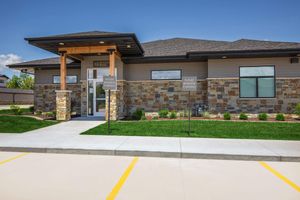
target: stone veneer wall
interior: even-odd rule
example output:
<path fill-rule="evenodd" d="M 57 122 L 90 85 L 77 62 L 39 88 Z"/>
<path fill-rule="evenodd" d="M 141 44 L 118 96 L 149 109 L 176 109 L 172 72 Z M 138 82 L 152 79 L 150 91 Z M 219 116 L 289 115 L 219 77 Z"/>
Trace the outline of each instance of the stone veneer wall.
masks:
<path fill-rule="evenodd" d="M 168 81 L 164 80 L 160 81 L 156 80 L 154 81 L 126 81 L 124 84 L 124 91 L 125 113 L 128 115 L 134 111 L 138 108 L 142 108 L 146 111 L 158 111 L 161 109 L 167 108 L 170 110 L 185 110 L 187 106 L 188 100 L 188 92 L 183 92 L 181 88 L 182 88 L 182 81 Z M 198 80 L 198 92 L 191 92 L 191 104 L 200 103 L 207 103 L 207 80 Z"/>
<path fill-rule="evenodd" d="M 294 108 L 296 104 L 300 102 L 300 78 L 276 78 L 276 98 L 261 98 L 253 99 L 249 98 L 247 99 L 239 98 L 239 79 L 231 79 L 208 79 L 208 103 L 210 111 L 215 113 L 220 112 L 222 113 L 227 111 L 233 113 L 245 112 L 248 113 L 260 113 L 258 112 L 276 113 L 280 112 L 287 113 L 292 113 Z"/>
<path fill-rule="evenodd" d="M 35 111 L 49 112 L 50 111 L 56 111 L 56 94 L 55 90 L 60 90 L 60 85 L 58 84 L 35 84 L 34 89 L 34 103 Z M 71 96 L 71 111 L 76 113 L 79 114 L 81 113 L 81 101 L 80 103 L 81 95 L 81 84 L 71 84 L 67 85 L 67 90 L 71 90 L 72 91 Z"/>
<path fill-rule="evenodd" d="M 87 90 L 88 92 L 87 85 L 87 81 L 85 80 L 81 80 L 81 101 L 80 99 L 81 103 L 81 116 L 87 116 Z"/>
<path fill-rule="evenodd" d="M 117 81 L 117 90 L 115 91 L 111 91 L 111 96 L 110 113 L 110 117 L 112 120 L 121 119 L 125 117 L 126 115 L 125 104 L 125 89 L 126 81 L 122 80 L 118 80 L 120 81 Z M 106 94 L 106 111 L 108 110 L 108 91 Z M 109 114 L 106 112 L 106 120 L 108 116 L 107 114 Z"/>

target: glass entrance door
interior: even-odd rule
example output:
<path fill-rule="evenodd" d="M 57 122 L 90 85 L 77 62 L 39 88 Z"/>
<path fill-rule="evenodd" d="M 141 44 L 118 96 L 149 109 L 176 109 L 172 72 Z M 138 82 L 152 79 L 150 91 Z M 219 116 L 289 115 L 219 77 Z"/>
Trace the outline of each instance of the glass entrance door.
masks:
<path fill-rule="evenodd" d="M 105 116 L 105 90 L 103 88 L 103 82 L 102 82 L 95 80 L 94 83 L 94 95 L 93 104 L 95 105 L 94 108 L 94 116 Z"/>
<path fill-rule="evenodd" d="M 87 104 L 88 111 L 88 115 L 91 116 L 105 116 L 105 90 L 103 90 L 103 76 L 107 76 L 109 73 L 109 68 L 107 67 L 100 67 L 98 68 L 88 68 L 87 70 L 88 98 L 87 96 L 88 102 L 88 106 Z"/>

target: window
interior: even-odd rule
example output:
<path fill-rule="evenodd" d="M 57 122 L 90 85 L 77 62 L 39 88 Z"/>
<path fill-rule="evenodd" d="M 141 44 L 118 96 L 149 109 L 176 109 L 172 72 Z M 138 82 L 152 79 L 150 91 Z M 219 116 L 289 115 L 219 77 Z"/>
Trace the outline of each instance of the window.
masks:
<path fill-rule="evenodd" d="M 181 80 L 182 78 L 182 70 L 152 70 L 151 73 L 151 80 Z"/>
<path fill-rule="evenodd" d="M 262 66 L 258 67 L 240 67 L 240 97 L 243 98 L 270 98 L 275 97 L 275 70 L 274 66 Z"/>
<path fill-rule="evenodd" d="M 4 83 L 4 80 L 0 80 L 0 83 Z"/>
<path fill-rule="evenodd" d="M 77 76 L 75 75 L 69 75 L 71 76 L 66 76 L 66 83 L 71 84 L 77 83 Z M 53 77 L 53 83 L 55 84 L 59 84 L 60 82 L 60 76 L 56 75 L 54 76 Z"/>

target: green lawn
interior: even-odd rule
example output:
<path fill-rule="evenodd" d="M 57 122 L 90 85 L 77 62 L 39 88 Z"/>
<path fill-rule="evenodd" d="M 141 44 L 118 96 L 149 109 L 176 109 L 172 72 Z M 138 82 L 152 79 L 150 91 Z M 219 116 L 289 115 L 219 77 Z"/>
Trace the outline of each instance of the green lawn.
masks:
<path fill-rule="evenodd" d="M 292 140 L 300 140 L 300 123 L 253 122 L 243 122 L 221 121 L 191 121 L 191 132 L 190 137 L 187 132 L 188 128 L 188 121 L 180 120 L 175 120 L 173 121 L 130 121 L 126 122 L 122 121 L 110 123 L 112 132 L 110 135 L 147 136 L 187 137 L 219 138 L 261 139 Z M 102 124 L 81 134 L 94 135 L 108 135 L 107 130 L 107 124 Z"/>
<path fill-rule="evenodd" d="M 10 114 L 14 115 L 15 114 L 12 109 L 2 109 L 4 110 L 0 110 L 0 114 Z M 30 108 L 21 108 L 22 112 L 22 114 L 32 114 L 29 109 Z"/>
<path fill-rule="evenodd" d="M 0 133 L 20 133 L 36 129 L 52 125 L 53 125 L 59 122 L 53 121 L 44 121 L 35 119 L 30 117 L 14 116 L 0 116 Z"/>

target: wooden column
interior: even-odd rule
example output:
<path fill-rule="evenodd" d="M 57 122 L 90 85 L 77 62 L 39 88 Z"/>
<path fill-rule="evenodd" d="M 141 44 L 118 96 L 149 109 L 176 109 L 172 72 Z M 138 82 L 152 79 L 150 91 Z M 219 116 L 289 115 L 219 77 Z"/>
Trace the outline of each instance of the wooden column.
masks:
<path fill-rule="evenodd" d="M 109 72 L 110 76 L 115 76 L 115 55 L 116 57 L 115 51 L 111 51 L 113 52 L 110 52 L 109 59 Z"/>
<path fill-rule="evenodd" d="M 60 89 L 62 90 L 66 90 L 66 76 L 67 72 L 66 65 L 66 54 L 65 52 L 61 52 L 60 59 Z"/>

